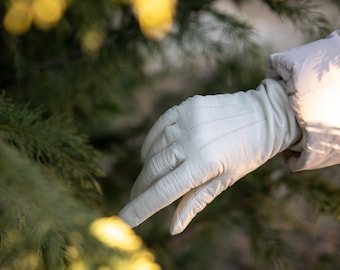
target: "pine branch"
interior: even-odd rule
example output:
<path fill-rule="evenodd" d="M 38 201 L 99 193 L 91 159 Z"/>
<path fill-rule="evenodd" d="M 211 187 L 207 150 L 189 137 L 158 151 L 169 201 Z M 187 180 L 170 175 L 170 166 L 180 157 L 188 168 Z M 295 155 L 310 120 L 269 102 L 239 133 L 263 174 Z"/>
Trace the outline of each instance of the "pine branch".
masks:
<path fill-rule="evenodd" d="M 318 6 L 315 2 L 306 0 L 301 1 L 297 0 L 278 1 L 266 0 L 262 0 L 272 11 L 278 15 L 283 19 L 290 21 L 298 28 L 302 31 L 301 32 L 309 35 L 314 38 L 324 37 L 325 35 L 329 34 L 332 29 L 330 25 L 325 16 L 319 10 Z"/>
<path fill-rule="evenodd" d="M 329 0 L 329 2 L 330 2 L 340 10 L 340 1 L 336 0 Z"/>
<path fill-rule="evenodd" d="M 339 220 L 340 218 L 340 187 L 333 185 L 325 179 L 317 176 L 313 176 L 308 179 L 303 180 L 299 179 L 289 179 L 286 184 L 291 190 L 291 192 L 297 192 L 303 196 L 306 200 L 306 201 L 310 202 L 313 207 L 318 215 L 328 215 L 333 217 L 334 219 Z"/>
<path fill-rule="evenodd" d="M 81 260 L 87 264 L 90 269 L 99 269 L 101 265 L 107 265 L 114 260 L 131 255 L 107 247 L 95 239 L 88 231 L 89 224 L 95 219 L 99 217 L 99 213 L 88 208 L 73 197 L 72 193 L 51 174 L 46 173 L 37 164 L 33 163 L 16 151 L 1 142 L 0 149 L 0 268 L 17 270 L 28 269 L 51 269 L 55 270 L 64 269 L 74 261 Z"/>
<path fill-rule="evenodd" d="M 188 14 L 184 14 L 185 9 L 189 9 L 190 5 L 186 3 L 178 6 L 179 15 L 177 17 L 178 31 L 170 35 L 170 39 L 176 46 L 185 60 L 196 59 L 197 55 L 202 56 L 209 60 L 219 61 L 227 58 L 239 51 L 245 51 L 255 53 L 259 51 L 259 47 L 254 38 L 254 30 L 251 25 L 237 18 L 231 14 L 223 13 L 208 5 L 215 1 L 201 1 L 201 7 L 196 3 L 193 10 L 188 11 Z"/>
<path fill-rule="evenodd" d="M 68 127 L 62 122 L 62 119 L 55 117 L 44 118 L 44 113 L 42 109 L 37 109 L 33 111 L 28 110 L 27 107 L 14 106 L 10 101 L 3 97 L 0 97 L 0 137 L 3 141 L 19 150 L 22 154 L 35 161 L 46 169 L 51 170 L 63 181 L 67 182 L 70 185 L 79 187 L 83 190 L 95 190 L 99 193 L 99 188 L 95 179 L 99 172 L 97 165 L 98 154 L 87 142 L 86 138 L 78 134 L 74 128 Z"/>

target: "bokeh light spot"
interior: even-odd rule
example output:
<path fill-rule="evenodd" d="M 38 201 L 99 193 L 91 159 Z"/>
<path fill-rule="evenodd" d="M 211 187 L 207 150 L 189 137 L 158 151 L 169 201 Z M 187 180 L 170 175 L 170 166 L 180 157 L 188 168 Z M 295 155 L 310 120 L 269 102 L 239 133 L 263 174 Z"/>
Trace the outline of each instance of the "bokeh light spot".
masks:
<path fill-rule="evenodd" d="M 79 261 L 74 262 L 71 264 L 69 269 L 72 270 L 88 270 L 88 268 L 83 261 L 79 260 Z"/>
<path fill-rule="evenodd" d="M 172 26 L 175 10 L 176 0 L 133 0 L 132 3 L 135 12 L 139 22 L 140 27 L 144 35 L 150 38 L 155 39 L 162 39 L 170 30 Z"/>
<path fill-rule="evenodd" d="M 31 15 L 29 3 L 26 1 L 15 1 L 9 8 L 6 14 L 5 15 L 3 22 L 4 28 L 11 34 L 15 35 L 19 35 L 24 33 L 27 32 L 31 25 L 32 21 L 32 17 Z"/>
<path fill-rule="evenodd" d="M 142 241 L 125 222 L 122 221 L 119 217 L 113 216 L 114 217 L 104 218 L 98 219 L 93 222 L 90 227 L 90 232 L 99 240 L 103 243 L 112 248 L 116 248 L 124 251 L 131 252 L 136 251 L 142 247 Z"/>
<path fill-rule="evenodd" d="M 82 44 L 85 51 L 92 52 L 97 52 L 101 47 L 103 43 L 104 36 L 103 36 L 102 32 L 97 29 L 91 29 L 84 33 L 84 34 L 82 37 Z"/>
<path fill-rule="evenodd" d="M 65 0 L 34 0 L 32 4 L 33 18 L 35 24 L 38 28 L 43 29 L 48 29 L 54 26 L 60 19 L 62 17 L 65 6 Z"/>

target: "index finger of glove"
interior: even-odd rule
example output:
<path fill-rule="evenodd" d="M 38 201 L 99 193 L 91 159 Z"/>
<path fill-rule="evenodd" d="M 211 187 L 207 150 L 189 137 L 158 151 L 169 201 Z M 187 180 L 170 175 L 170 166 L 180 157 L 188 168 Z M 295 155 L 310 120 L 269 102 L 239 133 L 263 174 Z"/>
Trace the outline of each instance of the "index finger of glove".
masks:
<path fill-rule="evenodd" d="M 155 183 L 133 200 L 124 207 L 119 214 L 120 217 L 131 226 L 133 227 L 137 226 L 160 210 L 166 207 L 185 194 L 192 188 L 190 183 L 194 182 L 189 178 L 191 177 L 187 167 L 184 162 L 180 167 L 170 173 L 166 175 L 161 179 Z"/>
<path fill-rule="evenodd" d="M 150 130 L 147 135 L 142 146 L 141 153 L 142 160 L 144 161 L 154 141 L 161 136 L 162 132 L 164 132 L 165 128 L 172 125 L 176 123 L 178 115 L 177 111 L 176 106 L 167 110 L 164 114 L 159 117 Z"/>

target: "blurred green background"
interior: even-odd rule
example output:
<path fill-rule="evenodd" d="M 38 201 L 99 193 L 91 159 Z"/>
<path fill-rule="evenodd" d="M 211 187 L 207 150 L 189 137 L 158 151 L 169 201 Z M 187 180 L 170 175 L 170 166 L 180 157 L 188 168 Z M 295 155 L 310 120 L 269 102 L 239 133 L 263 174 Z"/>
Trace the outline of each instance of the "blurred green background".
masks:
<path fill-rule="evenodd" d="M 111 269 L 97 266 L 112 255 L 91 256 L 93 251 L 102 249 L 85 237 L 88 225 L 97 217 L 115 215 L 129 200 L 129 192 L 142 166 L 139 155 L 144 136 L 157 118 L 167 109 L 195 94 L 229 93 L 256 88 L 265 75 L 267 58 L 270 53 L 285 50 L 309 41 L 324 37 L 340 25 L 340 1 L 229 0 L 167 1 L 152 1 L 72 0 L 7 0 L 0 3 L 0 16 L 3 20 L 0 35 L 0 87 L 1 91 L 0 122 L 1 151 L 0 164 L 0 269 Z M 339 230 L 340 204 L 340 170 L 338 166 L 316 171 L 290 173 L 280 155 L 228 189 L 195 218 L 189 227 L 180 235 L 170 237 L 168 225 L 176 203 L 161 211 L 134 230 L 154 255 L 159 265 L 165 270 L 206 269 L 214 270 L 227 269 L 340 269 L 340 235 Z M 75 241 L 70 232 L 82 234 L 84 240 L 76 242 L 90 266 L 71 266 L 66 246 Z M 163 16 L 147 30 L 143 24 L 143 5 L 156 8 L 147 11 L 146 18 L 152 17 L 154 12 Z M 39 267 L 32 263 L 23 263 L 21 255 L 31 252 L 38 254 L 43 262 Z M 13 229 L 18 230 L 21 239 L 10 242 L 8 237 Z M 155 269 L 117 266 L 112 269 Z M 76 213 L 84 213 L 80 221 Z M 118 249 L 115 253 L 119 257 L 122 252 Z"/>

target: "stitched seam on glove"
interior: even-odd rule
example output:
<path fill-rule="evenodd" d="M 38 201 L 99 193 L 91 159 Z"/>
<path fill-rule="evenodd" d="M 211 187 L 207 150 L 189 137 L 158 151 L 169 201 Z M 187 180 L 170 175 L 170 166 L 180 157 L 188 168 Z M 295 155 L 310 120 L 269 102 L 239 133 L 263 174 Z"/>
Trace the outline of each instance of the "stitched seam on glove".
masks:
<path fill-rule="evenodd" d="M 267 119 L 265 118 L 258 120 L 250 124 L 247 124 L 238 128 L 221 135 L 209 141 L 201 146 L 199 147 L 201 148 L 198 149 L 203 150 L 209 146 L 211 144 L 221 139 L 230 134 L 240 130 L 244 128 L 249 127 L 264 121 Z"/>
<path fill-rule="evenodd" d="M 208 124 L 219 122 L 219 121 L 223 121 L 227 119 L 230 119 L 246 115 L 250 113 L 252 113 L 256 111 L 253 109 L 249 109 L 251 110 L 245 111 L 243 112 L 235 115 L 223 117 L 224 118 L 219 118 L 212 120 L 205 121 L 193 126 L 184 132 L 184 136 L 186 136 L 194 129 L 201 126 Z"/>
<path fill-rule="evenodd" d="M 185 114 L 189 114 L 195 112 L 196 110 L 203 109 L 218 109 L 234 107 L 238 107 L 242 109 L 242 108 L 246 108 L 250 105 L 248 104 L 232 104 L 228 103 L 230 104 L 219 105 L 221 106 L 204 105 L 196 106 L 191 109 L 185 112 L 187 113 Z"/>

